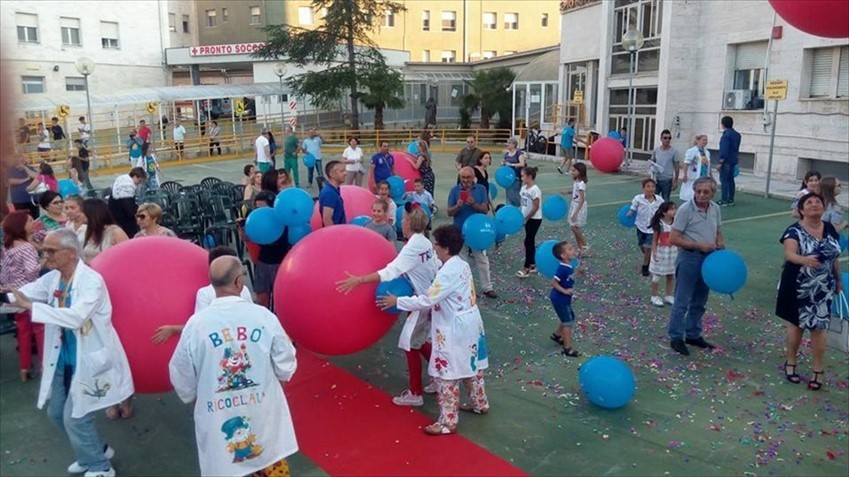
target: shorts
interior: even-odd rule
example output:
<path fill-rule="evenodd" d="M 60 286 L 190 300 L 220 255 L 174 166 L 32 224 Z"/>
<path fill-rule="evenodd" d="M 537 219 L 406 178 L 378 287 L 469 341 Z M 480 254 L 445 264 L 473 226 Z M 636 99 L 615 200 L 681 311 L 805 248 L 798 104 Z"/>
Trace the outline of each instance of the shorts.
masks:
<path fill-rule="evenodd" d="M 258 162 L 257 167 L 259 171 L 259 172 L 264 173 L 270 169 L 272 164 L 270 163 L 272 162 Z"/>
<path fill-rule="evenodd" d="M 650 249 L 652 245 L 653 238 L 653 234 L 649 234 L 642 232 L 638 229 L 636 231 L 637 236 L 638 246 L 643 249 Z"/>
<path fill-rule="evenodd" d="M 257 261 L 254 267 L 254 274 L 253 291 L 256 293 L 270 293 L 273 291 L 273 287 L 280 264 L 269 264 Z"/>
<path fill-rule="evenodd" d="M 556 313 L 563 327 L 571 327 L 574 325 L 575 317 L 574 313 L 570 304 L 556 303 L 552 303 Z"/>
<path fill-rule="evenodd" d="M 568 159 L 573 159 L 574 155 L 573 150 L 572 148 L 565 148 L 561 147 L 560 152 L 561 157 Z"/>

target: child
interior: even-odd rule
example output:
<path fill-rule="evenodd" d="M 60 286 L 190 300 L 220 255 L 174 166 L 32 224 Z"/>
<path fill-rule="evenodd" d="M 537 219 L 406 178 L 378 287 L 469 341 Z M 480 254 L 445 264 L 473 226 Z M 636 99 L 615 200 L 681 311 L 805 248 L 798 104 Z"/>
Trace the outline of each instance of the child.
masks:
<path fill-rule="evenodd" d="M 569 225 L 575 237 L 576 245 L 578 248 L 578 255 L 588 255 L 589 249 L 581 229 L 586 225 L 587 217 L 586 192 L 586 185 L 588 181 L 586 165 L 582 163 L 575 163 L 570 170 L 573 179 L 572 200 L 569 213 Z"/>
<path fill-rule="evenodd" d="M 397 238 L 396 232 L 394 227 L 388 223 L 387 218 L 388 205 L 386 201 L 378 198 L 372 205 L 372 220 L 366 223 L 365 227 L 376 232 L 388 240 L 394 245 Z"/>
<path fill-rule="evenodd" d="M 397 206 L 394 201 L 390 196 L 390 184 L 386 181 L 380 181 L 377 185 L 377 190 L 376 199 L 382 200 L 387 204 L 386 217 L 386 221 L 390 226 L 395 227 L 397 210 Z"/>
<path fill-rule="evenodd" d="M 535 238 L 542 221 L 542 213 L 540 205 L 542 197 L 542 193 L 539 187 L 535 183 L 537 168 L 527 166 L 522 169 L 521 174 L 522 186 L 520 192 L 520 197 L 521 211 L 524 217 L 525 238 L 524 242 L 525 254 L 524 268 L 516 273 L 516 277 L 525 278 L 529 277 L 531 273 L 537 273 L 535 261 L 535 253 L 536 249 Z"/>
<path fill-rule="evenodd" d="M 425 189 L 423 179 L 414 179 L 414 191 L 405 193 L 405 199 L 410 200 L 419 204 L 424 208 L 430 210 L 433 214 L 435 211 L 435 204 L 434 199 L 431 193 Z"/>
<path fill-rule="evenodd" d="M 146 189 L 149 190 L 155 190 L 159 189 L 159 183 L 158 176 L 161 172 L 156 156 L 150 151 L 150 147 L 151 143 L 145 142 L 142 147 L 143 166 L 147 174 Z"/>
<path fill-rule="evenodd" d="M 636 214 L 637 244 L 643 255 L 643 261 L 641 269 L 641 274 L 647 277 L 650 275 L 649 270 L 649 265 L 651 257 L 651 251 L 653 240 L 653 232 L 650 223 L 663 200 L 658 198 L 655 193 L 656 187 L 655 179 L 647 178 L 642 181 L 642 187 L 643 193 L 635 196 L 627 214 L 629 218 Z"/>
<path fill-rule="evenodd" d="M 672 202 L 664 202 L 658 208 L 651 220 L 650 225 L 654 232 L 651 247 L 651 261 L 648 269 L 652 275 L 651 292 L 651 304 L 661 307 L 666 303 L 673 305 L 674 301 L 673 293 L 674 287 L 675 264 L 678 252 L 678 248 L 669 243 L 672 225 L 676 210 L 676 205 Z M 658 283 L 662 276 L 666 276 L 666 297 L 662 300 L 658 293 Z"/>
<path fill-rule="evenodd" d="M 569 357 L 577 357 L 581 354 L 573 349 L 571 338 L 575 317 L 572 307 L 572 299 L 574 292 L 573 270 L 570 263 L 576 254 L 575 248 L 565 240 L 555 245 L 553 249 L 553 254 L 560 262 L 555 275 L 551 282 L 552 286 L 550 297 L 552 305 L 560 321 L 560 324 L 550 338 L 563 346 L 562 354 Z"/>

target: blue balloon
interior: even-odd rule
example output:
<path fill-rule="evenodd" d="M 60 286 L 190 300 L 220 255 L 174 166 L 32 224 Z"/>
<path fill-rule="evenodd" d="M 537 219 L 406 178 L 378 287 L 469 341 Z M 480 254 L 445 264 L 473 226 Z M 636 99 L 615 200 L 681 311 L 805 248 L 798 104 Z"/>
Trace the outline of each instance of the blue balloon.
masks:
<path fill-rule="evenodd" d="M 617 214 L 618 220 L 621 225 L 627 228 L 635 227 L 636 217 L 636 212 L 630 216 L 628 214 L 630 210 L 631 204 L 627 204 L 622 206 L 619 210 Z"/>
<path fill-rule="evenodd" d="M 405 185 L 403 177 L 397 176 L 392 176 L 387 179 L 390 187 L 390 195 L 395 201 L 401 200 L 404 194 L 405 190 L 404 191 Z"/>
<path fill-rule="evenodd" d="M 261 207 L 252 211 L 248 216 L 245 225 L 245 230 L 249 239 L 255 243 L 263 245 L 272 243 L 279 239 L 282 234 L 284 225 L 280 221 L 278 216 L 274 209 L 270 207 Z"/>
<path fill-rule="evenodd" d="M 413 140 L 408 146 L 407 148 L 407 152 L 414 156 L 418 155 L 418 140 Z"/>
<path fill-rule="evenodd" d="M 718 250 L 709 254 L 703 262 L 701 270 L 703 280 L 710 289 L 718 293 L 732 294 L 736 292 L 744 286 L 747 280 L 747 268 L 745 262 L 741 256 L 735 252 L 728 250 Z"/>
<path fill-rule="evenodd" d="M 735 165 L 733 171 L 733 177 L 735 177 L 739 176 L 740 172 L 740 170 L 739 166 Z"/>
<path fill-rule="evenodd" d="M 463 225 L 462 230 L 465 242 L 472 250 L 479 251 L 484 250 L 490 247 L 494 244 L 496 237 L 496 227 L 490 218 L 486 214 L 476 213 L 466 219 Z"/>
<path fill-rule="evenodd" d="M 492 183 L 487 184 L 489 188 L 489 192 L 491 199 L 491 200 L 495 200 L 497 198 L 498 194 L 498 190 L 496 185 Z"/>
<path fill-rule="evenodd" d="M 505 235 L 511 235 L 519 232 L 522 228 L 524 224 L 524 216 L 519 208 L 511 205 L 506 205 L 500 208 L 495 214 L 495 224 L 497 232 L 503 233 Z"/>
<path fill-rule="evenodd" d="M 505 188 L 509 188 L 514 184 L 517 179 L 516 174 L 514 168 L 507 166 L 500 166 L 496 171 L 496 181 L 498 185 Z"/>
<path fill-rule="evenodd" d="M 553 252 L 554 246 L 560 241 L 554 240 L 548 240 L 538 246 L 535 253 L 535 260 L 537 269 L 540 274 L 548 278 L 553 278 L 560 263 L 560 258 L 555 256 Z"/>
<path fill-rule="evenodd" d="M 391 294 L 397 297 L 406 297 L 414 295 L 414 291 L 409 281 L 404 278 L 397 278 L 387 282 L 381 282 L 378 286 L 375 293 L 376 299 L 388 295 L 386 294 Z M 402 312 L 396 307 L 392 307 L 384 311 L 391 314 L 398 314 Z"/>
<path fill-rule="evenodd" d="M 542 205 L 542 214 L 545 219 L 554 221 L 563 219 L 567 215 L 568 209 L 568 203 L 561 195 L 553 195 L 545 200 Z"/>
<path fill-rule="evenodd" d="M 80 189 L 77 184 L 70 179 L 62 179 L 58 181 L 58 189 L 60 194 L 63 199 L 73 195 L 78 195 L 81 193 Z"/>
<path fill-rule="evenodd" d="M 839 243 L 841 252 L 846 251 L 849 247 L 849 234 L 841 234 L 839 237 Z M 849 293 L 849 290 L 847 290 L 847 293 Z"/>
<path fill-rule="evenodd" d="M 592 358 L 580 366 L 579 373 L 579 382 L 584 393 L 593 404 L 606 409 L 615 409 L 625 406 L 634 396 L 636 384 L 633 373 L 627 364 L 616 358 L 608 356 L 598 356 Z"/>
<path fill-rule="evenodd" d="M 308 153 L 303 156 L 303 161 L 304 165 L 308 168 L 313 168 L 316 164 L 316 160 L 315 156 L 309 153 Z"/>
<path fill-rule="evenodd" d="M 352 219 L 349 223 L 353 225 L 361 226 L 365 226 L 368 222 L 372 220 L 370 216 L 365 215 L 361 215 Z"/>
<path fill-rule="evenodd" d="M 300 188 L 288 188 L 279 193 L 275 200 L 274 209 L 282 223 L 287 226 L 303 225 L 309 223 L 314 211 L 314 201 L 308 192 Z"/>
<path fill-rule="evenodd" d="M 288 231 L 288 241 L 290 245 L 294 245 L 312 231 L 311 227 L 308 223 L 289 226 Z"/>
<path fill-rule="evenodd" d="M 849 320 L 849 304 L 842 299 L 840 295 L 835 294 L 833 297 L 832 307 L 831 311 L 833 315 L 842 316 L 844 320 Z M 842 272 L 843 293 L 842 297 L 849 297 L 849 272 Z"/>

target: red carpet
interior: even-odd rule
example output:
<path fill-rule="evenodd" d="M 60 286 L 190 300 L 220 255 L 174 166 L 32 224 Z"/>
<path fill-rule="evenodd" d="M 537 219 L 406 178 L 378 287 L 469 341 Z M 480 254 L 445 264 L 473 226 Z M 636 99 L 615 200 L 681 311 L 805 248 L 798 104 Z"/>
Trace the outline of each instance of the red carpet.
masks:
<path fill-rule="evenodd" d="M 293 417 L 300 450 L 331 476 L 526 476 L 526 473 L 469 440 L 457 434 L 449 436 L 426 436 L 421 429 L 432 422 L 431 418 L 408 407 L 395 406 L 391 401 L 391 396 L 305 350 L 298 349 L 298 369 L 293 380 L 284 387 Z M 467 419 L 498 419 L 497 414 L 484 417 L 460 416 L 460 429 Z"/>

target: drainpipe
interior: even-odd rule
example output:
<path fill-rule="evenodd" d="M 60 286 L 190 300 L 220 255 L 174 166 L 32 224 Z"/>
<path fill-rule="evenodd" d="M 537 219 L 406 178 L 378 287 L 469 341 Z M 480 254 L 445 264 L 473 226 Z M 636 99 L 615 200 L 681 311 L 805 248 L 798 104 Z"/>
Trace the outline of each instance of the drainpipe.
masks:
<path fill-rule="evenodd" d="M 769 80 L 769 69 L 771 48 L 773 43 L 774 29 L 776 25 L 776 13 L 773 12 L 772 26 L 770 30 L 769 39 L 765 58 L 764 81 L 764 89 Z M 768 101 L 764 100 L 763 113 L 762 119 L 764 132 L 767 132 L 772 120 L 768 111 Z"/>

